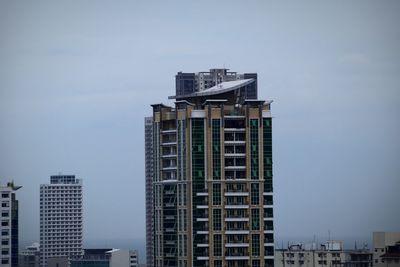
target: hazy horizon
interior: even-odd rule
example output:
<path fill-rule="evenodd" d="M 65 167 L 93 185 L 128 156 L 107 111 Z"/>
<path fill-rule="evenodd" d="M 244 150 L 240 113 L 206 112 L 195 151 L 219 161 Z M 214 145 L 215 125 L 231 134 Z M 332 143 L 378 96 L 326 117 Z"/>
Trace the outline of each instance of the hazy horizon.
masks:
<path fill-rule="evenodd" d="M 399 26 L 400 1 L 302 2 L 280 2 L 258 1 L 251 2 L 223 1 L 179 2 L 88 1 L 80 2 L 26 1 L 0 1 L 0 183 L 12 180 L 24 187 L 16 193 L 20 203 L 20 242 L 39 241 L 39 184 L 49 183 L 50 176 L 59 173 L 75 175 L 83 180 L 84 240 L 145 240 L 144 146 L 144 117 L 152 114 L 150 104 L 158 103 L 173 104 L 167 98 L 175 93 L 175 75 L 178 71 L 197 72 L 223 66 L 237 72 L 258 72 L 258 99 L 272 99 L 273 129 L 275 239 L 279 242 L 286 238 L 322 236 L 350 237 L 371 238 L 373 231 L 400 231 L 399 194 L 400 122 L 398 114 L 400 67 L 400 30 Z"/>

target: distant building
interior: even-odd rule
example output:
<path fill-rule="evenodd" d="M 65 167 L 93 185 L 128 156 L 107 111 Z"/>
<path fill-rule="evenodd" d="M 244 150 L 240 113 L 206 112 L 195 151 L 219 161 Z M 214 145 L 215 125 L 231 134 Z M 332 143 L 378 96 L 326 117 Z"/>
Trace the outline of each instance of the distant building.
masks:
<path fill-rule="evenodd" d="M 19 267 L 39 267 L 40 265 L 40 244 L 38 243 L 33 243 L 33 244 L 20 251 L 19 256 Z"/>
<path fill-rule="evenodd" d="M 137 251 L 133 250 L 115 249 L 84 249 L 84 254 L 78 257 L 74 257 L 70 259 L 70 267 L 138 267 L 138 256 Z"/>
<path fill-rule="evenodd" d="M 400 232 L 373 232 L 373 255 L 374 267 L 383 267 L 396 266 L 400 266 Z"/>
<path fill-rule="evenodd" d="M 356 249 L 352 250 L 344 250 L 343 245 L 341 241 L 327 241 L 326 243 L 322 244 L 318 247 L 315 243 L 306 245 L 302 244 L 292 245 L 285 249 L 279 249 L 275 250 L 275 267 L 324 267 L 328 266 L 333 267 L 372 267 L 372 253 L 366 248 L 360 250 Z"/>
<path fill-rule="evenodd" d="M 153 186 L 152 182 L 153 178 L 153 121 L 152 117 L 146 117 L 145 120 L 145 177 L 145 187 L 146 223 L 146 262 L 148 267 L 153 267 L 154 265 L 153 261 L 154 249 L 154 245 L 153 241 L 154 237 L 153 233 L 154 229 L 154 225 L 153 192 Z"/>
<path fill-rule="evenodd" d="M 57 257 L 50 257 L 47 259 L 47 263 L 46 267 L 69 267 L 69 257 L 61 256 Z"/>
<path fill-rule="evenodd" d="M 110 267 L 138 267 L 138 254 L 136 250 L 113 249 L 113 250 L 106 252 L 111 255 L 110 260 Z"/>
<path fill-rule="evenodd" d="M 107 252 L 113 250 L 109 248 L 105 248 L 107 249 L 84 249 L 84 253 L 83 255 L 79 257 L 75 257 L 70 260 L 70 267 L 109 267 L 110 265 L 110 260 L 111 254 L 107 253 Z"/>
<path fill-rule="evenodd" d="M 1 267 L 18 267 L 18 248 L 19 244 L 18 237 L 19 239 L 18 220 L 18 201 L 16 198 L 16 191 L 22 187 L 20 186 L 15 186 L 13 182 L 11 182 L 4 186 L 0 184 L 1 210 L 1 243 L 0 247 L 1 252 L 0 259 L 1 257 L 0 264 Z"/>
<path fill-rule="evenodd" d="M 74 175 L 55 175 L 50 177 L 50 184 L 42 184 L 40 187 L 40 236 L 41 258 L 41 266 L 46 267 L 48 258 L 70 257 L 82 255 L 83 212 L 82 207 L 82 180 L 76 179 Z M 53 258 L 52 262 L 56 261 Z"/>
<path fill-rule="evenodd" d="M 255 266 L 272 267 L 274 263 L 274 242 L 272 131 L 271 101 L 257 100 L 257 73 L 240 74 L 224 68 L 196 73 L 176 73 L 176 95 L 168 98 L 176 100 L 173 107 L 161 104 L 153 104 L 152 126 L 150 120 L 146 120 L 146 141 L 151 132 L 153 139 L 146 143 L 152 146 L 152 179 L 153 209 L 151 213 L 154 217 L 153 244 L 154 249 L 153 262 L 155 267 L 195 267 L 199 266 L 232 267 Z"/>

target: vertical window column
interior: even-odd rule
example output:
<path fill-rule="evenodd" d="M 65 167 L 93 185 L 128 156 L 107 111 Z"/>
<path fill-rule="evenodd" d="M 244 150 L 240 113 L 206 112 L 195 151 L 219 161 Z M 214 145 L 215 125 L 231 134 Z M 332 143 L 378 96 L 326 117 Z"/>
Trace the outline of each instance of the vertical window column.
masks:
<path fill-rule="evenodd" d="M 254 180 L 258 180 L 259 178 L 259 152 L 258 145 L 259 147 L 258 136 L 258 128 L 259 130 L 258 123 L 258 119 L 251 119 L 250 122 L 250 163 L 251 179 Z"/>

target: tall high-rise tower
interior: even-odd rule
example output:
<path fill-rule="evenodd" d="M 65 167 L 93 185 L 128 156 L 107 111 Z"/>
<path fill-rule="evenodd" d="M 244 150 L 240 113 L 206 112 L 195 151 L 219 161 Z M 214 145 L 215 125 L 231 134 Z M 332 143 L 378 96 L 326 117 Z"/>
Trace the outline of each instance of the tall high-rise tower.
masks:
<path fill-rule="evenodd" d="M 1 237 L 0 252 L 1 250 L 0 259 L 0 267 L 18 267 L 18 248 L 19 244 L 18 240 L 19 236 L 18 221 L 19 223 L 18 214 L 18 202 L 15 191 L 21 188 L 21 186 L 15 186 L 13 182 L 11 182 L 4 186 L 0 184 L 1 220 Z"/>
<path fill-rule="evenodd" d="M 145 185 L 146 217 L 146 262 L 148 267 L 154 267 L 153 258 L 154 246 L 153 242 L 154 224 L 153 217 L 154 213 L 153 204 L 153 150 L 153 121 L 152 117 L 146 117 L 145 120 L 145 177 Z"/>
<path fill-rule="evenodd" d="M 53 257 L 66 257 L 82 255 L 83 252 L 82 247 L 83 215 L 82 206 L 82 180 L 76 179 L 74 175 L 55 175 L 50 177 L 50 184 L 42 184 L 40 187 L 40 236 L 41 258 L 41 266 L 47 266 L 47 259 Z"/>
<path fill-rule="evenodd" d="M 176 99 L 174 107 L 157 104 L 153 105 L 153 139 L 152 146 L 154 229 L 154 266 L 274 266 L 274 258 L 272 159 L 272 127 L 270 108 L 271 101 L 257 100 L 257 73 L 239 74 L 222 69 L 211 69 L 210 72 L 192 73 L 178 73 L 176 77 L 176 95 L 169 99 Z"/>

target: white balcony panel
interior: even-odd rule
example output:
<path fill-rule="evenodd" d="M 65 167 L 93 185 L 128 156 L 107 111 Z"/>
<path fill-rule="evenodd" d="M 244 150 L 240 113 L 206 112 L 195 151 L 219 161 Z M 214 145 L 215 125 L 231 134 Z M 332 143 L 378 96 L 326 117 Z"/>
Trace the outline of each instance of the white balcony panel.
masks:
<path fill-rule="evenodd" d="M 240 234 L 249 234 L 249 230 L 229 230 L 225 231 L 225 234 L 233 234 L 231 235 Z"/>
<path fill-rule="evenodd" d="M 210 232 L 206 231 L 197 231 L 197 234 L 207 234 Z"/>
<path fill-rule="evenodd" d="M 169 154 L 165 155 L 162 155 L 162 158 L 176 158 L 177 155 L 175 154 Z"/>
<path fill-rule="evenodd" d="M 178 143 L 176 141 L 174 142 L 163 142 L 162 145 L 165 146 L 174 146 Z"/>
<path fill-rule="evenodd" d="M 225 205 L 225 208 L 228 209 L 248 209 L 249 207 L 249 205 Z"/>
<path fill-rule="evenodd" d="M 227 132 L 244 132 L 247 130 L 244 128 L 224 128 L 224 131 Z"/>
<path fill-rule="evenodd" d="M 209 260 L 209 257 L 207 256 L 201 256 L 197 257 L 197 260 Z"/>
<path fill-rule="evenodd" d="M 248 220 L 249 222 L 249 218 L 225 218 L 225 221 L 228 222 L 243 221 L 247 222 Z"/>
<path fill-rule="evenodd" d="M 224 141 L 224 144 L 227 145 L 236 145 L 234 144 L 238 145 L 242 145 L 246 144 L 246 141 L 232 140 L 234 141 Z"/>
<path fill-rule="evenodd" d="M 165 167 L 161 169 L 164 171 L 176 170 L 178 168 L 175 166 L 168 166 L 170 167 Z"/>
<path fill-rule="evenodd" d="M 225 166 L 224 169 L 227 170 L 245 170 L 246 168 L 246 166 L 242 165 L 244 166 Z"/>
<path fill-rule="evenodd" d="M 249 256 L 226 256 L 225 259 L 228 260 L 249 260 Z"/>
<path fill-rule="evenodd" d="M 196 208 L 199 209 L 208 209 L 208 205 L 197 205 Z"/>
<path fill-rule="evenodd" d="M 176 129 L 173 129 L 169 130 L 164 130 L 160 132 L 163 134 L 176 133 Z"/>
<path fill-rule="evenodd" d="M 225 155 L 224 153 L 225 157 L 244 157 L 247 155 L 244 153 L 225 153 Z"/>

